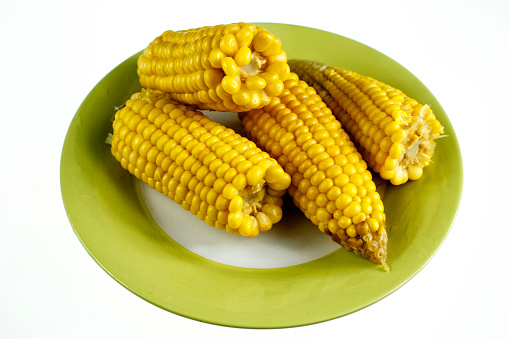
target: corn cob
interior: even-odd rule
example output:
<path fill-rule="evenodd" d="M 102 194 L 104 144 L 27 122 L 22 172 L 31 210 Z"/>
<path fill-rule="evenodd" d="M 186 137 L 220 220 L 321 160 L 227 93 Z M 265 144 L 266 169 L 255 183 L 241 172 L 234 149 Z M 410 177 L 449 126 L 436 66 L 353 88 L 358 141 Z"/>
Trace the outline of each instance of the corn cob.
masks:
<path fill-rule="evenodd" d="M 359 150 L 372 169 L 379 174 L 382 179 L 388 180 L 395 185 L 399 185 L 411 180 L 417 180 L 422 176 L 424 167 L 429 166 L 436 145 L 435 141 L 444 131 L 440 123 L 436 118 L 429 106 L 420 104 L 397 89 L 367 76 L 363 76 L 351 71 L 329 66 L 316 62 L 300 60 L 290 60 L 291 70 L 313 86 L 341 122 L 345 129 L 354 140 Z"/>
<path fill-rule="evenodd" d="M 114 119 L 111 151 L 122 167 L 154 189 L 166 195 L 210 225 L 230 233 L 253 237 L 268 230 L 282 218 L 282 198 L 291 180 L 279 164 L 265 152 L 261 151 L 254 143 L 236 133 L 232 130 L 212 121 L 204 114 L 184 105 L 179 104 L 171 100 L 168 95 L 153 91 L 142 90 L 132 96 L 116 114 Z"/>
<path fill-rule="evenodd" d="M 385 227 L 386 218 L 383 205 L 367 165 L 338 121 L 314 89 L 298 79 L 295 74 L 291 74 L 291 78 L 284 82 L 285 87 L 281 95 L 272 99 L 270 104 L 262 108 L 238 114 L 244 129 L 248 137 L 278 161 L 292 179 L 288 192 L 296 206 L 321 230 L 346 249 L 388 269 L 386 262 L 387 250 L 387 235 Z"/>
<path fill-rule="evenodd" d="M 281 47 L 281 41 L 275 36 L 261 27 L 257 27 L 252 24 L 239 23 L 235 24 L 210 26 L 182 31 L 167 31 L 150 43 L 138 60 L 138 73 L 142 87 L 169 93 L 171 98 L 182 103 L 194 105 L 201 109 L 221 111 L 237 112 L 262 107 L 269 103 L 271 97 L 279 95 L 283 87 L 282 81 L 286 79 L 289 73 L 286 54 Z"/>

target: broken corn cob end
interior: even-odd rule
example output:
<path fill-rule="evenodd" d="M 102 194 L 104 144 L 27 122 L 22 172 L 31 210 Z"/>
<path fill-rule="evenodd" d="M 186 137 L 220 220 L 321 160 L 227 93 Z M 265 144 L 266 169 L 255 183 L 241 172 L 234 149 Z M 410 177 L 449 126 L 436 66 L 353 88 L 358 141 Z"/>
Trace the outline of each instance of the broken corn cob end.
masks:
<path fill-rule="evenodd" d="M 154 189 L 164 194 L 208 224 L 229 233 L 252 237 L 269 230 L 282 218 L 282 197 L 286 192 L 291 180 L 279 164 L 266 153 L 262 151 L 252 142 L 236 133 L 232 130 L 213 121 L 207 116 L 191 107 L 174 102 L 169 96 L 158 91 L 143 90 L 134 94 L 115 115 L 111 140 L 111 152 L 122 167 Z"/>
<path fill-rule="evenodd" d="M 272 99 L 270 104 L 262 108 L 240 113 L 239 117 L 247 136 L 268 153 L 280 164 L 291 177 L 292 181 L 288 191 L 295 204 L 312 223 L 347 250 L 351 251 L 388 270 L 386 262 L 388 237 L 385 228 L 386 219 L 383 204 L 366 164 L 339 122 L 312 87 L 300 80 L 297 75 L 291 73 L 291 78 L 285 81 L 285 88 L 280 96 Z"/>
<path fill-rule="evenodd" d="M 422 177 L 424 168 L 430 164 L 436 145 L 435 140 L 443 135 L 444 129 L 433 113 L 429 105 L 421 104 L 406 95 L 400 90 L 370 77 L 364 76 L 351 71 L 307 60 L 291 60 L 289 63 L 293 71 L 315 88 L 318 93 L 331 109 L 355 142 L 369 166 L 385 180 L 389 180 L 394 185 L 401 185 L 410 180 L 416 180 Z"/>
<path fill-rule="evenodd" d="M 282 49 L 281 40 L 263 28 L 247 23 L 234 23 L 226 25 L 207 26 L 189 30 L 175 31 L 168 30 L 151 42 L 138 59 L 138 73 L 141 85 L 146 88 L 155 89 L 168 93 L 172 99 L 204 109 L 228 112 L 238 112 L 262 107 L 268 103 L 271 97 L 279 95 L 283 88 L 282 82 L 288 77 L 289 71 L 286 52 Z"/>

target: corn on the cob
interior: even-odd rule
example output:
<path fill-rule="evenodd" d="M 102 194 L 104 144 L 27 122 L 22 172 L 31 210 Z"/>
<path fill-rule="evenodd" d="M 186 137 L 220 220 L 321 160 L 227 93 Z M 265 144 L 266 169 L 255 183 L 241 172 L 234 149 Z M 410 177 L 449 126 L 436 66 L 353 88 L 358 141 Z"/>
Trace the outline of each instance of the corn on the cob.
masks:
<path fill-rule="evenodd" d="M 282 218 L 282 198 L 291 181 L 280 165 L 265 152 L 261 151 L 254 143 L 236 133 L 232 130 L 210 120 L 206 115 L 187 106 L 174 102 L 165 93 L 143 90 L 132 96 L 116 114 L 114 119 L 111 151 L 120 164 L 132 174 L 158 191 L 163 193 L 210 225 L 231 233 L 254 237 L 268 230 Z"/>
<path fill-rule="evenodd" d="M 387 240 L 384 207 L 366 164 L 339 122 L 314 89 L 298 79 L 297 75 L 291 74 L 291 79 L 284 81 L 285 88 L 280 96 L 272 99 L 270 104 L 262 108 L 238 114 L 247 135 L 279 162 L 293 179 L 288 191 L 294 202 L 304 213 L 306 217 L 345 248 L 377 264 L 382 264 L 386 270 Z"/>
<path fill-rule="evenodd" d="M 435 139 L 445 132 L 428 105 L 422 105 L 399 90 L 370 77 L 360 75 L 354 72 L 316 62 L 301 60 L 289 60 L 291 69 L 312 86 L 327 104 L 355 142 L 359 150 L 372 169 L 384 179 L 395 185 L 399 185 L 411 180 L 417 180 L 422 176 L 424 167 L 429 165 L 436 145 Z"/>
<path fill-rule="evenodd" d="M 166 31 L 148 46 L 138 60 L 138 73 L 142 87 L 169 93 L 171 98 L 182 103 L 194 105 L 202 109 L 235 112 L 244 111 L 264 106 L 269 103 L 271 97 L 279 95 L 283 87 L 282 81 L 286 79 L 289 73 L 286 53 L 281 47 L 281 41 L 275 36 L 261 27 L 244 23 L 211 26 L 181 31 Z"/>

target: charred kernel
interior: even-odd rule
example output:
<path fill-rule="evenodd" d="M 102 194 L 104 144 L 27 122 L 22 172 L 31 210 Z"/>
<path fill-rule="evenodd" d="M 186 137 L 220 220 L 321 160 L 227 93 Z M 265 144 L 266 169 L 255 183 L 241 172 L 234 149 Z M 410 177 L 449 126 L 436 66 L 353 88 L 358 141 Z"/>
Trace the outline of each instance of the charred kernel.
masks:
<path fill-rule="evenodd" d="M 370 231 L 370 229 L 367 223 L 365 222 L 361 222 L 363 223 L 359 223 L 356 225 L 356 229 L 357 233 L 361 236 L 364 236 L 368 234 Z"/>
<path fill-rule="evenodd" d="M 347 240 L 347 243 L 354 248 L 359 248 L 363 246 L 364 242 L 362 239 L 356 237 L 352 237 Z"/>

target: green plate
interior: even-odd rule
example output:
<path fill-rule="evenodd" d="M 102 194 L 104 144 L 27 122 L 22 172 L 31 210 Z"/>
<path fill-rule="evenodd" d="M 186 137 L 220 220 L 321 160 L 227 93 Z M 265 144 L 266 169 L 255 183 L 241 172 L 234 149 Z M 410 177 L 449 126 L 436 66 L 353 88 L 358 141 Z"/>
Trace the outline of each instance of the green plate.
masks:
<path fill-rule="evenodd" d="M 136 73 L 137 54 L 127 59 L 103 78 L 84 100 L 71 123 L 62 150 L 60 174 L 62 197 L 69 220 L 81 243 L 96 262 L 121 285 L 152 304 L 179 315 L 205 322 L 228 326 L 254 328 L 278 328 L 305 325 L 337 318 L 369 306 L 398 289 L 422 269 L 438 250 L 449 232 L 458 209 L 462 190 L 462 161 L 459 146 L 452 126 L 441 106 L 427 88 L 407 70 L 386 56 L 358 42 L 324 31 L 294 25 L 262 23 L 262 25 L 281 39 L 289 58 L 311 59 L 338 66 L 371 76 L 396 87 L 421 102 L 430 104 L 449 137 L 439 139 L 433 162 L 420 180 L 397 187 L 388 186 L 384 198 L 389 236 L 388 261 L 391 269 L 389 273 L 341 248 L 317 259 L 304 263 L 280 268 L 244 268 L 218 263 L 193 253 L 169 237 L 152 218 L 145 205 L 135 178 L 122 168 L 111 155 L 105 139 L 111 128 L 111 120 L 115 106 L 120 106 L 140 87 Z M 308 222 L 301 216 L 301 222 Z"/>

